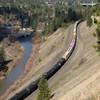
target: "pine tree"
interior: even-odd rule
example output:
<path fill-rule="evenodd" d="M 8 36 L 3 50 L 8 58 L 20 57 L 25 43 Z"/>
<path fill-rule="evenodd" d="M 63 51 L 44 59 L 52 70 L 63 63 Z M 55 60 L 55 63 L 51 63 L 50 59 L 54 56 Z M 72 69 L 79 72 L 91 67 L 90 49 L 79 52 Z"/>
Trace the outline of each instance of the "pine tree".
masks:
<path fill-rule="evenodd" d="M 5 58 L 5 52 L 3 47 L 0 47 L 0 63 L 4 62 Z"/>
<path fill-rule="evenodd" d="M 39 93 L 37 97 L 37 100 L 50 100 L 51 94 L 51 92 L 48 86 L 47 79 L 46 81 L 45 76 L 42 76 L 39 81 L 38 85 Z"/>
<path fill-rule="evenodd" d="M 87 26 L 91 27 L 92 25 L 92 19 L 89 15 L 87 18 Z"/>
<path fill-rule="evenodd" d="M 98 0 L 98 3 L 100 3 L 100 0 Z"/>

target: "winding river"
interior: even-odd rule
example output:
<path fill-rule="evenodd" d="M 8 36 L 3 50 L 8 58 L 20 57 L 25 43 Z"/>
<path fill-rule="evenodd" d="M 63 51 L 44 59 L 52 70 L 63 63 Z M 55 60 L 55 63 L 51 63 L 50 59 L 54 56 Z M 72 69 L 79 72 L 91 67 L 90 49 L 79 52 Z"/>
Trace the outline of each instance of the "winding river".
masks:
<path fill-rule="evenodd" d="M 22 75 L 25 69 L 25 65 L 27 62 L 29 58 L 32 51 L 32 42 L 30 38 L 24 39 L 26 38 L 21 38 L 17 41 L 20 41 L 21 44 L 24 48 L 25 49 L 23 57 L 21 60 L 12 71 L 8 74 L 4 80 L 0 81 L 0 95 L 4 93 L 9 87 L 10 86 Z"/>

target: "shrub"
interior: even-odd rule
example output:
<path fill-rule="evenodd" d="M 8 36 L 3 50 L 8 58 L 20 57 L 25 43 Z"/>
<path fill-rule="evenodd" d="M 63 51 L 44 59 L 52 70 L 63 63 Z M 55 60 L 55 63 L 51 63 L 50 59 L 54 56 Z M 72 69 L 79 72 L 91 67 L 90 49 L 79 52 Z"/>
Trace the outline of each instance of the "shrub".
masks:
<path fill-rule="evenodd" d="M 45 76 L 42 76 L 39 81 L 38 86 L 39 92 L 37 98 L 37 100 L 50 100 L 51 96 L 51 92 L 48 86 L 47 79 L 46 81 Z"/>

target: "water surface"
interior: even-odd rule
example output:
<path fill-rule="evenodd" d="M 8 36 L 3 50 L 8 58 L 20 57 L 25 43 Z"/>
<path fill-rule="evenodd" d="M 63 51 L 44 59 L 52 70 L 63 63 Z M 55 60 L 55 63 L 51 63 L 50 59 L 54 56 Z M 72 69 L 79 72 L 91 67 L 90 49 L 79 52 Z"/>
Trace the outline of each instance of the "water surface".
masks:
<path fill-rule="evenodd" d="M 24 39 L 26 38 L 21 38 L 17 40 L 20 41 L 21 45 L 23 46 L 25 50 L 23 56 L 21 60 L 16 66 L 16 67 L 12 69 L 12 71 L 8 74 L 4 80 L 0 81 L 0 95 L 4 93 L 9 87 L 10 86 L 22 75 L 25 69 L 25 65 L 27 62 L 29 58 L 32 51 L 32 43 L 30 38 Z"/>

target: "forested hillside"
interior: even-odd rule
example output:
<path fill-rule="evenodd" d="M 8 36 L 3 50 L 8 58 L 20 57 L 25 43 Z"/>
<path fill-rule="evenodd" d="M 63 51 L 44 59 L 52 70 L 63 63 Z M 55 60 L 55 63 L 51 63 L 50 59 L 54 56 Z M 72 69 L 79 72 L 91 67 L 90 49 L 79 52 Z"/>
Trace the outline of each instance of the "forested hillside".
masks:
<path fill-rule="evenodd" d="M 33 1 L 33 3 L 46 2 L 53 2 L 51 3 L 56 2 L 57 2 L 61 1 L 59 2 L 63 1 L 72 3 L 75 2 L 93 2 L 91 1 L 96 2 L 98 1 L 96 0 L 0 0 L 0 4 L 2 2 L 15 2 L 28 3 L 32 3 Z"/>

